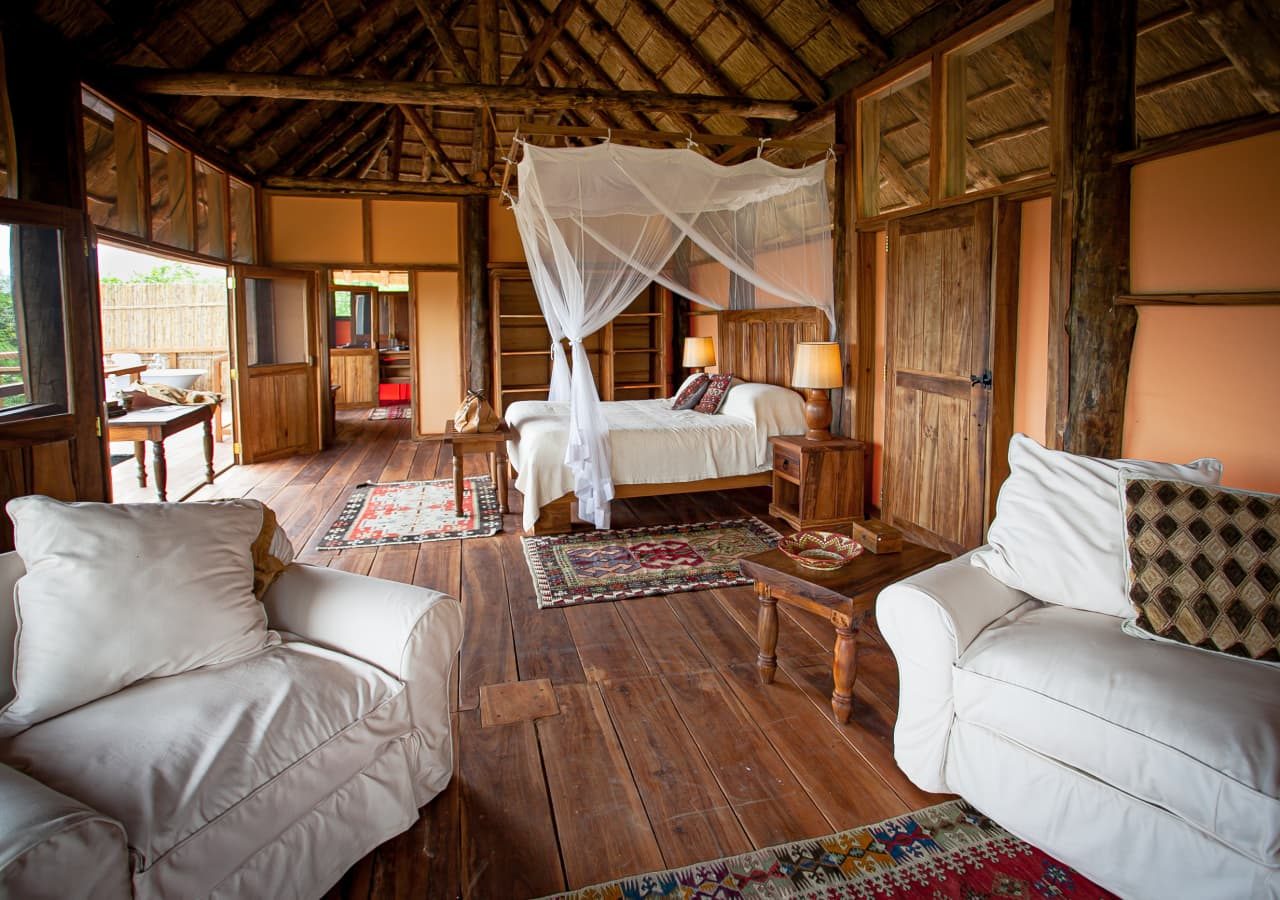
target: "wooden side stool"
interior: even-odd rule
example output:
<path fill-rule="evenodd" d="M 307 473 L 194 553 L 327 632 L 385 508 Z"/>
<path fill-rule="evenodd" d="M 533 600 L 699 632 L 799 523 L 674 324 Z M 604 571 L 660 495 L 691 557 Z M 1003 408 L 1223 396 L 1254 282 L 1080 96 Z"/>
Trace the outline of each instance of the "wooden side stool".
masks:
<path fill-rule="evenodd" d="M 455 508 L 461 516 L 464 489 L 463 460 L 466 453 L 485 453 L 488 457 L 488 467 L 497 492 L 500 512 L 505 515 L 508 511 L 508 472 L 506 443 L 513 430 L 503 421 L 499 423 L 497 430 L 490 432 L 457 433 L 453 420 L 447 420 L 443 435 L 450 442 L 452 450 L 452 469 L 455 491 Z"/>

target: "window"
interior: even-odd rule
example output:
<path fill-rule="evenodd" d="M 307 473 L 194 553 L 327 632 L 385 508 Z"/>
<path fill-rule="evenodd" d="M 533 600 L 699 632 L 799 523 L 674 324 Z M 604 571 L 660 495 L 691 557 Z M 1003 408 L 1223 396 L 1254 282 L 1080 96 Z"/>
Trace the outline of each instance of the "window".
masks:
<path fill-rule="evenodd" d="M 16 221 L 0 215 L 0 421 L 70 412 L 69 370 L 66 329 L 64 230 L 57 226 Z"/>
<path fill-rule="evenodd" d="M 96 226 L 145 237 L 145 227 L 141 157 L 142 127 L 138 121 L 116 109 L 88 91 L 82 93 L 82 113 L 85 156 L 85 181 L 88 213 Z"/>
<path fill-rule="evenodd" d="M 948 196 L 986 189 L 1047 174 L 1050 166 L 1051 70 L 1053 46 L 1053 20 L 1051 4 L 1040 3 L 946 57 L 948 104 L 957 121 L 947 123 L 947 161 L 943 193 Z"/>
<path fill-rule="evenodd" d="M 12 169 L 14 158 L 14 136 L 6 86 L 3 47 L 0 44 L 0 197 L 16 197 L 16 184 L 12 174 Z"/>
<path fill-rule="evenodd" d="M 879 92 L 859 102 L 860 162 L 863 186 L 860 207 L 861 215 L 868 216 L 929 204 L 930 199 L 931 84 L 932 80 L 929 66 L 924 66 Z"/>
<path fill-rule="evenodd" d="M 233 178 L 230 181 L 230 245 L 231 259 L 236 262 L 251 263 L 255 261 L 255 209 L 253 188 L 249 185 Z"/>
<path fill-rule="evenodd" d="M 245 279 L 245 301 L 247 358 L 249 366 L 308 363 L 307 321 L 307 283 L 304 279 L 250 277 Z"/>
<path fill-rule="evenodd" d="M 193 224 L 191 194 L 191 155 L 149 130 L 148 135 L 148 163 L 150 178 L 151 198 L 152 241 L 187 250 L 193 249 Z"/>
<path fill-rule="evenodd" d="M 201 254 L 225 259 L 227 255 L 227 198 L 228 184 L 226 174 L 197 158 L 194 169 L 195 185 L 196 249 Z"/>

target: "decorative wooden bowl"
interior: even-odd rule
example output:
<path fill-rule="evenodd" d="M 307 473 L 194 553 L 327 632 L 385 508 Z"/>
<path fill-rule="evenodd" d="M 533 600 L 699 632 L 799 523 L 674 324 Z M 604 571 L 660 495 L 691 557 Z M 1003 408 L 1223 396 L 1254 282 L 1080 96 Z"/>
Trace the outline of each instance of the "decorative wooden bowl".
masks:
<path fill-rule="evenodd" d="M 803 531 L 780 539 L 777 547 L 787 556 L 803 567 L 818 570 L 834 570 L 847 564 L 863 552 L 863 547 L 849 537 L 841 534 L 817 531 Z"/>

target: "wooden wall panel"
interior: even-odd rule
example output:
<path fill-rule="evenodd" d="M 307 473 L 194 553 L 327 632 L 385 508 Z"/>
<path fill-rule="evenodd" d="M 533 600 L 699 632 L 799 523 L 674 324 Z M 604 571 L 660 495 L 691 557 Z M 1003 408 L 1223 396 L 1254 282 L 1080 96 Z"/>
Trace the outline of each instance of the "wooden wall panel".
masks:
<path fill-rule="evenodd" d="M 371 407 L 378 403 L 378 365 L 376 352 L 367 350 L 330 350 L 330 383 L 340 385 L 335 401 L 337 408 Z"/>
<path fill-rule="evenodd" d="M 719 372 L 732 373 L 745 380 L 789 387 L 796 343 L 804 341 L 822 341 L 828 338 L 828 321 L 823 311 L 812 307 L 794 307 L 787 309 L 737 310 L 724 311 L 718 314 L 717 358 Z"/>

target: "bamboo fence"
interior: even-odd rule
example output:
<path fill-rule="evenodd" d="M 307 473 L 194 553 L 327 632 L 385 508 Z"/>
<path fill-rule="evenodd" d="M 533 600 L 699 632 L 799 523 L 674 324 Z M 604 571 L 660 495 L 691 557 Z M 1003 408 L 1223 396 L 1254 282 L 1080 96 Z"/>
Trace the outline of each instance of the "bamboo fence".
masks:
<path fill-rule="evenodd" d="M 204 369 L 206 374 L 198 379 L 194 387 L 200 390 L 216 390 L 223 387 L 214 376 L 215 367 L 228 357 L 227 289 L 219 284 L 105 284 L 100 285 L 104 353 L 138 353 L 148 363 L 156 353 L 163 355 L 167 367 Z"/>

